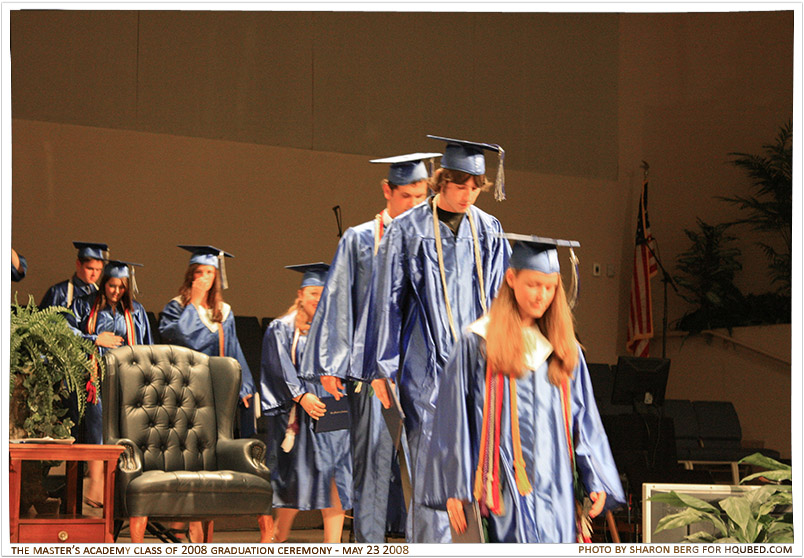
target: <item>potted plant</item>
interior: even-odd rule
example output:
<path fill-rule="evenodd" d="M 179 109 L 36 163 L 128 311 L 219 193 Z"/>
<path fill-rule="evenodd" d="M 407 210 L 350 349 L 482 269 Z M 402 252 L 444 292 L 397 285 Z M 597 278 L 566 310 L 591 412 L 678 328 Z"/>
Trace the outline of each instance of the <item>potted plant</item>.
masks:
<path fill-rule="evenodd" d="M 793 543 L 792 511 L 783 511 L 779 514 L 778 509 L 792 506 L 791 467 L 758 453 L 743 458 L 740 462 L 768 469 L 741 479 L 740 484 L 759 479 L 767 484 L 738 496 L 732 496 L 721 500 L 715 505 L 689 495 L 679 494 L 673 491 L 653 496 L 649 500 L 666 503 L 682 510 L 666 516 L 659 521 L 655 532 L 681 527 L 700 522 L 710 522 L 715 534 L 702 531 L 684 537 L 688 542 L 697 543 Z"/>
<path fill-rule="evenodd" d="M 76 394 L 78 417 L 82 417 L 87 403 L 87 389 L 97 389 L 103 369 L 94 344 L 77 334 L 70 328 L 64 314 L 71 312 L 63 307 L 37 308 L 31 296 L 26 307 L 19 305 L 15 297 L 10 318 L 10 439 L 46 440 L 69 439 L 73 421 L 68 415 L 67 402 L 71 393 Z M 26 461 L 24 471 L 21 510 L 26 510 L 33 503 L 39 512 L 53 507 L 41 485 L 41 479 L 50 467 L 34 461 Z"/>
<path fill-rule="evenodd" d="M 792 121 L 788 121 L 785 125 L 781 126 L 774 143 L 763 145 L 765 153 L 761 155 L 736 152 L 728 154 L 733 157 L 732 164 L 745 170 L 751 180 L 752 195 L 742 196 L 718 197 L 722 200 L 737 206 L 745 212 L 745 216 L 732 222 L 736 225 L 748 225 L 752 230 L 765 234 L 768 241 L 758 243 L 767 257 L 772 283 L 777 284 L 777 294 L 790 297 L 791 283 L 792 222 L 792 140 Z"/>

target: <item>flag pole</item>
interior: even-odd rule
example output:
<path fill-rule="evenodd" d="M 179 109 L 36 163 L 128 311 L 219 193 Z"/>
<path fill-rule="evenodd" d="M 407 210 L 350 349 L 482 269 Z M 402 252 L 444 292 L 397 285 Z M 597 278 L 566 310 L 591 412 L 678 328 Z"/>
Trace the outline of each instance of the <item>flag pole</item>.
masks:
<path fill-rule="evenodd" d="M 666 358 L 666 344 L 668 316 L 668 292 L 667 287 L 668 283 L 672 286 L 675 292 L 678 293 L 678 289 L 671 277 L 663 265 L 661 260 L 656 252 L 650 242 L 645 244 L 650 251 L 662 272 L 663 292 L 663 306 L 662 329 L 662 358 Z M 649 164 L 643 160 L 641 167 L 644 173 L 644 181 L 648 181 Z"/>

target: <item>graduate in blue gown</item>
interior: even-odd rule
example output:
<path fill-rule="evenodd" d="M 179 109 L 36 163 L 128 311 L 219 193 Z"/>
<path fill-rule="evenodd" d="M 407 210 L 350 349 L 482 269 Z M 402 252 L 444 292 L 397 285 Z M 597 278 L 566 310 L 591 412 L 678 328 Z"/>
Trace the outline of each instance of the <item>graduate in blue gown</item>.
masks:
<path fill-rule="evenodd" d="M 75 299 L 71 308 L 74 316 L 67 315 L 68 321 L 83 337 L 92 341 L 98 348 L 101 359 L 107 350 L 124 345 L 151 344 L 152 340 L 149 322 L 144 307 L 132 298 L 136 291 L 133 267 L 142 265 L 110 259 L 106 265 L 98 291 Z M 85 429 L 85 443 L 102 444 L 102 406 L 99 387 L 96 380 L 87 384 L 87 402 L 84 419 Z M 89 482 L 84 494 L 84 502 L 93 507 L 101 507 L 103 500 L 103 461 L 91 461 L 89 465 Z"/>
<path fill-rule="evenodd" d="M 223 301 L 222 290 L 227 288 L 225 270 L 224 257 L 234 257 L 228 253 L 211 246 L 183 245 L 179 247 L 193 253 L 178 295 L 165 306 L 160 317 L 159 330 L 163 343 L 181 345 L 211 356 L 226 356 L 235 358 L 241 366 L 241 384 L 238 407 L 240 418 L 240 437 L 249 437 L 254 433 L 253 418 L 249 408 L 255 390 L 251 373 L 237 337 L 234 314 L 229 304 Z"/>
<path fill-rule="evenodd" d="M 284 542 L 288 537 L 295 517 L 299 510 L 321 509 L 324 523 L 324 542 L 340 543 L 346 510 L 352 507 L 352 471 L 349 428 L 324 432 L 314 433 L 314 420 L 320 419 L 328 411 L 321 399 L 329 396 L 317 379 L 303 379 L 299 374 L 300 363 L 305 350 L 310 325 L 324 285 L 328 264 L 319 263 L 287 267 L 304 274 L 295 302 L 286 314 L 270 323 L 264 335 L 262 355 L 260 395 L 263 413 L 267 418 L 267 440 L 274 493 L 273 505 L 275 509 L 274 542 Z"/>
<path fill-rule="evenodd" d="M 444 157 L 430 184 L 436 195 L 395 219 L 387 230 L 379 248 L 372 280 L 370 307 L 367 316 L 367 332 L 363 372 L 386 407 L 390 404 L 382 377 L 396 382 L 405 417 L 405 428 L 409 450 L 408 462 L 413 491 L 413 500 L 408 510 L 406 537 L 409 542 L 447 542 L 451 540 L 446 513 L 424 507 L 420 478 L 428 459 L 429 437 L 434 408 L 429 400 L 460 331 L 483 314 L 502 280 L 510 249 L 497 219 L 473 205 L 481 190 L 492 186 L 485 179 L 484 149 L 498 152 L 502 161 L 502 149 L 495 145 L 438 138 L 447 141 Z"/>
<path fill-rule="evenodd" d="M 73 244 L 78 251 L 75 273 L 71 278 L 51 286 L 40 301 L 39 308 L 46 308 L 52 306 L 61 306 L 70 308 L 74 299 L 98 290 L 96 283 L 101 276 L 103 269 L 103 260 L 108 259 L 108 246 L 102 243 L 74 242 Z"/>
<path fill-rule="evenodd" d="M 368 297 L 374 257 L 386 228 L 394 218 L 426 199 L 429 175 L 424 160 L 438 157 L 441 153 L 415 153 L 370 161 L 379 164 L 389 164 L 388 177 L 381 182 L 387 207 L 372 220 L 346 230 L 339 243 L 308 335 L 307 348 L 302 359 L 301 376 L 306 379 L 319 378 L 325 390 L 339 400 L 346 384 L 350 409 L 354 488 L 353 530 L 355 541 L 361 543 L 385 543 L 386 533 L 404 533 L 406 512 L 398 464 L 395 460 L 393 444 L 382 415 L 381 404 L 367 384 L 363 384 L 361 375 L 365 326 L 364 311 Z"/>
<path fill-rule="evenodd" d="M 27 270 L 27 261 L 25 257 L 19 254 L 12 248 L 11 280 L 14 282 L 19 282 L 25 277 Z"/>
<path fill-rule="evenodd" d="M 589 522 L 576 517 L 576 492 L 573 480 L 573 466 L 592 503 L 587 514 L 590 518 L 624 503 L 623 489 L 597 409 L 586 364 L 574 333 L 573 320 L 561 279 L 556 245 L 568 241 L 518 236 L 522 240 L 515 244 L 505 280 L 487 315 L 470 325 L 463 333 L 446 366 L 435 401 L 435 419 L 428 465 L 424 474 L 425 503 L 436 508 L 448 510 L 452 526 L 461 533 L 467 527 L 463 504 L 475 501 L 487 522 L 489 542 L 578 542 L 578 526 Z"/>

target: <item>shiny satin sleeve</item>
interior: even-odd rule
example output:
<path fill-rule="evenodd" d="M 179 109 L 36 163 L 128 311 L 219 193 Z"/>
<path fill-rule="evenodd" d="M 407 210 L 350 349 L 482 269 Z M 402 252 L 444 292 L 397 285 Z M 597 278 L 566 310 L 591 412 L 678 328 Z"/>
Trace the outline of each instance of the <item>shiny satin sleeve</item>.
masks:
<path fill-rule="evenodd" d="M 135 327 L 135 339 L 137 344 L 153 344 L 152 335 L 149 321 L 145 309 L 140 303 L 133 301 L 132 304 L 132 317 Z"/>
<path fill-rule="evenodd" d="M 270 323 L 264 335 L 261 360 L 260 393 L 262 409 L 267 412 L 279 410 L 291 400 L 306 391 L 301 380 L 298 376 L 290 355 L 293 330 L 285 323 L 280 318 Z"/>
<path fill-rule="evenodd" d="M 51 306 L 58 305 L 57 302 L 59 291 L 58 284 L 50 287 L 43 296 L 38 305 L 39 309 L 43 309 Z"/>
<path fill-rule="evenodd" d="M 349 372 L 356 320 L 354 308 L 362 302 L 355 299 L 355 277 L 358 270 L 358 262 L 360 247 L 355 231 L 350 228 L 344 234 L 339 244 L 328 272 L 326 282 L 308 333 L 307 347 L 302 358 L 300 372 L 302 377 L 309 380 L 325 375 L 346 379 Z"/>
<path fill-rule="evenodd" d="M 91 294 L 75 298 L 74 299 L 70 308 L 72 314 L 66 312 L 64 315 L 69 326 L 75 333 L 94 343 L 97 338 L 97 334 L 90 334 L 86 333 L 87 329 L 87 323 L 90 312 L 97 296 L 96 292 Z"/>
<path fill-rule="evenodd" d="M 176 300 L 172 300 L 163 308 L 159 323 L 159 330 L 163 342 L 167 344 L 175 344 L 199 350 L 194 341 L 205 334 L 204 330 L 208 330 L 201 320 L 195 307 L 191 304 L 183 306 Z"/>
<path fill-rule="evenodd" d="M 11 265 L 11 281 L 18 282 L 22 280 L 25 276 L 27 271 L 27 261 L 23 255 L 17 254 L 19 259 L 20 265 L 19 269 Z"/>
<path fill-rule="evenodd" d="M 241 399 L 255 392 L 253 378 L 251 372 L 237 336 L 234 314 L 231 310 L 221 326 L 224 328 L 224 354 L 237 360 L 241 367 L 241 386 L 239 396 Z"/>
<path fill-rule="evenodd" d="M 408 280 L 405 263 L 406 255 L 403 229 L 395 220 L 388 228 L 380 244 L 374 263 L 374 269 L 372 275 L 370 301 L 366 318 L 365 352 L 363 362 L 363 379 L 370 380 L 385 377 L 395 381 L 399 365 L 401 332 L 402 328 L 402 310 L 406 300 L 408 289 Z"/>
<path fill-rule="evenodd" d="M 595 401 L 590 376 L 582 353 L 579 346 L 579 363 L 575 370 L 575 375 L 572 385 L 572 398 L 576 462 L 580 478 L 588 492 L 596 492 L 605 491 L 607 495 L 605 509 L 613 509 L 625 503 L 625 497 L 617 468 L 613 458 L 608 440 Z"/>
<path fill-rule="evenodd" d="M 435 400 L 435 414 L 432 425 L 432 435 L 424 478 L 424 505 L 441 510 L 446 508 L 446 499 L 455 498 L 468 501 L 472 500 L 473 455 L 477 444 L 469 429 L 477 412 L 482 413 L 482 400 L 480 409 L 476 409 L 470 384 L 477 378 L 477 369 L 484 369 L 484 360 L 479 350 L 479 337 L 471 333 L 465 333 L 454 348 L 442 374 L 437 396 Z"/>

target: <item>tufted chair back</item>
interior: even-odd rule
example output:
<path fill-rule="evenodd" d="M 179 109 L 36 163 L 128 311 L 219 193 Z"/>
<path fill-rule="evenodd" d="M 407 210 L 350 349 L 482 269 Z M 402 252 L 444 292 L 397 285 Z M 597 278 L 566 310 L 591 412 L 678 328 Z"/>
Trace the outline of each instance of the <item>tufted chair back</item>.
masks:
<path fill-rule="evenodd" d="M 218 468 L 215 448 L 219 438 L 231 439 L 240 378 L 240 367 L 236 360 L 226 357 L 211 357 L 184 347 L 169 345 L 142 345 L 122 347 L 107 353 L 107 375 L 104 381 L 104 422 L 106 439 L 127 438 L 141 450 L 143 470 L 180 471 L 214 470 Z"/>
<path fill-rule="evenodd" d="M 227 357 L 211 357 L 184 347 L 169 345 L 136 345 L 119 347 L 104 354 L 107 367 L 102 387 L 104 443 L 120 445 L 124 448 L 115 472 L 114 492 L 115 540 L 123 523 L 127 518 L 132 542 L 143 542 L 148 521 L 165 519 L 202 522 L 204 526 L 204 542 L 211 542 L 213 521 L 216 517 L 257 515 L 261 542 L 270 542 L 273 529 L 271 516 L 273 492 L 270 480 L 271 472 L 264 464 L 266 445 L 257 439 L 232 439 L 233 425 L 240 386 L 241 370 L 237 360 Z"/>

